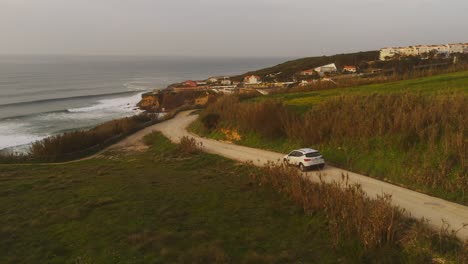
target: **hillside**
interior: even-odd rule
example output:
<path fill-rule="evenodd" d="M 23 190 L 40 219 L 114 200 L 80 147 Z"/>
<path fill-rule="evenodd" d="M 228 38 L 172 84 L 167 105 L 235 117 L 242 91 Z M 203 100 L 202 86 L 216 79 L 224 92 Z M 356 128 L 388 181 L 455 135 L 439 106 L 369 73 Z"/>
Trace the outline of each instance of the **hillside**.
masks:
<path fill-rule="evenodd" d="M 277 94 L 241 101 L 234 97 L 227 97 L 208 107 L 202 114 L 199 121 L 191 126 L 193 131 L 205 136 L 229 141 L 229 134 L 236 134 L 238 139 L 233 141 L 239 144 L 286 153 L 296 148 L 309 147 L 320 150 L 327 161 L 334 165 L 446 199 L 468 205 L 468 164 L 466 163 L 468 130 L 468 72 L 455 73 L 390 83 L 317 91 Z M 217 122 L 208 126 L 202 122 L 207 115 Z"/>
<path fill-rule="evenodd" d="M 251 75 L 255 75 L 264 76 L 281 72 L 277 77 L 280 80 L 290 80 L 293 75 L 301 71 L 317 67 L 331 63 L 335 63 L 339 69 L 346 65 L 352 65 L 359 66 L 362 62 L 378 60 L 379 55 L 379 51 L 366 51 L 368 52 L 363 52 L 344 54 L 340 54 L 329 56 L 324 56 L 303 58 L 286 62 L 272 67 L 267 68 L 249 72 L 235 78 L 240 80 L 242 76 Z"/>
<path fill-rule="evenodd" d="M 373 201 L 363 198 L 356 186 L 343 190 L 332 185 L 315 185 L 316 191 L 329 193 L 331 198 L 321 197 L 324 203 L 315 203 L 315 212 L 306 211 L 290 192 L 280 191 L 265 181 L 266 177 L 277 180 L 281 175 L 285 185 L 293 176 L 297 184 L 300 177 L 290 171 L 284 171 L 279 175 L 277 169 L 263 170 L 206 153 L 188 152 L 191 148 L 175 145 L 155 132 L 144 139 L 151 147 L 147 152 L 135 153 L 109 152 L 99 158 L 67 164 L 19 166 L 12 165 L 2 166 L 0 174 L 0 210 L 2 214 L 0 221 L 0 263 L 294 263 L 298 262 L 343 263 L 383 262 L 426 263 L 436 257 L 454 261 L 464 261 L 463 245 L 448 234 L 436 234 L 420 223 L 403 217 L 398 209 L 392 210 L 384 199 Z M 374 217 L 368 218 L 363 212 L 374 212 Z M 368 223 L 365 229 L 356 220 Z M 444 243 L 432 243 L 436 239 Z M 335 198 L 343 200 L 336 204 Z M 340 220 L 343 224 L 333 225 Z"/>
<path fill-rule="evenodd" d="M 296 108 L 303 112 L 307 111 L 314 105 L 324 102 L 328 99 L 339 96 L 358 96 L 369 95 L 375 93 L 381 94 L 416 93 L 424 94 L 428 96 L 437 94 L 442 95 L 446 95 L 454 93 L 468 94 L 468 71 L 439 75 L 428 77 L 387 83 L 367 85 L 344 88 L 339 88 L 324 90 L 276 94 L 253 98 L 251 101 L 263 101 L 273 99 L 280 100 L 285 104 Z"/>

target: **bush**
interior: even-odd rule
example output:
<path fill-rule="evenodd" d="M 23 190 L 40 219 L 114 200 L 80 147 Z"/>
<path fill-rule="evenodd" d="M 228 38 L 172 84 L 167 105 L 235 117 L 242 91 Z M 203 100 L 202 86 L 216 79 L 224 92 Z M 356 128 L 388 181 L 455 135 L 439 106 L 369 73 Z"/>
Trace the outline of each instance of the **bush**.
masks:
<path fill-rule="evenodd" d="M 320 182 L 313 182 L 308 178 L 299 173 L 297 169 L 281 165 L 270 164 L 258 172 L 251 172 L 251 181 L 259 186 L 268 186 L 290 197 L 303 208 L 304 212 L 308 214 L 325 214 L 328 226 L 333 236 L 334 244 L 338 246 L 345 241 L 351 241 L 357 238 L 360 245 L 368 254 L 386 248 L 409 251 L 417 256 L 414 262 L 420 263 L 431 256 L 439 256 L 447 253 L 463 263 L 466 258 L 467 243 L 463 244 L 447 227 L 442 227 L 439 232 L 431 231 L 424 222 L 411 219 L 402 209 L 391 205 L 391 196 L 387 195 L 379 196 L 375 199 L 369 198 L 364 192 L 359 185 L 348 184 L 347 175 L 342 175 L 342 182 L 325 183 L 320 177 Z"/>
<path fill-rule="evenodd" d="M 456 193 L 464 202 L 468 198 L 462 194 L 468 193 L 468 164 L 466 160 L 467 154 L 468 110 L 468 99 L 462 92 L 446 96 L 402 93 L 398 94 L 376 94 L 364 96 L 348 96 L 334 97 L 315 106 L 303 115 L 274 100 L 268 100 L 260 102 L 240 102 L 238 98 L 231 96 L 222 98 L 207 108 L 204 115 L 220 115 L 219 123 L 237 128 L 242 133 L 254 132 L 267 139 L 287 138 L 304 146 L 324 146 L 336 152 L 344 153 L 346 162 L 340 165 L 352 168 L 359 161 L 350 159 L 357 153 L 364 155 L 380 155 L 393 151 L 397 157 L 406 157 L 398 164 L 408 170 L 397 170 L 397 166 L 383 170 L 386 175 L 372 175 L 381 177 L 391 176 L 417 187 L 423 186 L 430 190 L 442 190 L 448 193 Z M 343 147 L 353 147 L 348 151 L 344 151 Z M 372 156 L 372 159 L 381 158 Z M 383 171 L 374 169 L 379 173 Z"/>
<path fill-rule="evenodd" d="M 211 113 L 210 114 L 203 116 L 203 118 L 201 120 L 206 130 L 207 129 L 209 131 L 216 129 L 217 126 L 220 118 L 219 114 Z"/>
<path fill-rule="evenodd" d="M 182 137 L 178 146 L 178 150 L 177 152 L 183 155 L 191 155 L 199 153 L 202 151 L 203 144 L 201 142 L 197 142 L 195 139 L 190 137 L 186 136 Z"/>
<path fill-rule="evenodd" d="M 88 130 L 68 132 L 60 135 L 49 137 L 37 142 L 33 143 L 30 150 L 30 158 L 45 161 L 51 161 L 71 159 L 88 154 L 96 149 L 100 149 L 103 146 L 108 145 L 115 142 L 122 137 L 126 135 L 134 132 L 144 127 L 148 123 L 155 121 L 153 116 L 143 114 L 136 116 L 114 120 L 104 123 L 92 129 Z"/>

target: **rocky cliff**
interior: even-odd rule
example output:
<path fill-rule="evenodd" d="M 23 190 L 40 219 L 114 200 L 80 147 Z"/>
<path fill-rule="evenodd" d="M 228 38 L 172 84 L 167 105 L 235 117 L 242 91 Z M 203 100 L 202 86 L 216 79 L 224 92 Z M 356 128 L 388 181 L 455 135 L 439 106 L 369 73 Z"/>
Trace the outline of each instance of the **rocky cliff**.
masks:
<path fill-rule="evenodd" d="M 147 93 L 142 95 L 142 100 L 136 105 L 141 109 L 150 112 L 161 112 L 170 111 L 184 105 L 191 105 L 204 106 L 215 98 L 216 95 L 211 92 L 207 91 L 186 91 L 176 92 L 169 90 L 164 90 L 166 91 Z"/>
<path fill-rule="evenodd" d="M 141 100 L 137 105 L 140 109 L 150 112 L 159 112 L 161 111 L 162 93 L 157 92 L 159 93 L 146 93 L 142 95 L 142 99 Z"/>

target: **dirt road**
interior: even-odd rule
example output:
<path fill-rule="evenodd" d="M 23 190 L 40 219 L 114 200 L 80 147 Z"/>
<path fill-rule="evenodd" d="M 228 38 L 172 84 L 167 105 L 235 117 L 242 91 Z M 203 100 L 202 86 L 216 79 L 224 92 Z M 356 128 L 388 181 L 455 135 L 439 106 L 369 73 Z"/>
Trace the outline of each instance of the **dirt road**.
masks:
<path fill-rule="evenodd" d="M 423 218 L 429 220 L 429 224 L 437 230 L 443 225 L 444 221 L 449 224 L 451 228 L 458 231 L 457 236 L 463 241 L 468 240 L 468 227 L 463 229 L 463 224 L 468 224 L 468 207 L 407 189 L 358 174 L 330 166 L 326 166 L 321 172 L 324 180 L 328 182 L 336 181 L 340 181 L 343 174 L 349 175 L 349 183 L 357 183 L 361 185 L 363 190 L 371 197 L 384 194 L 388 194 L 392 195 L 392 203 L 397 206 L 406 209 L 414 218 L 421 219 Z M 147 147 L 142 140 L 144 136 L 156 130 L 161 132 L 174 142 L 179 142 L 180 138 L 184 136 L 190 136 L 203 143 L 204 151 L 239 161 L 244 162 L 251 161 L 256 165 L 261 166 L 269 162 L 280 162 L 284 154 L 236 145 L 228 143 L 200 137 L 190 133 L 186 129 L 188 125 L 196 119 L 197 115 L 190 115 L 191 111 L 187 111 L 179 114 L 174 118 L 164 122 L 146 128 L 126 138 L 120 142 L 109 147 L 97 154 L 80 160 L 73 161 L 65 163 L 77 162 L 101 156 L 103 153 L 113 151 L 144 151 Z M 303 175 L 313 181 L 319 181 L 318 172 L 308 172 Z M 51 165 L 49 162 L 43 165 Z"/>
<path fill-rule="evenodd" d="M 322 172 L 322 178 L 329 182 L 341 180 L 342 174 L 348 174 L 350 183 L 359 183 L 365 192 L 371 197 L 385 193 L 392 195 L 392 200 L 393 204 L 405 209 L 415 218 L 419 219 L 424 218 L 428 220 L 430 225 L 436 229 L 440 228 L 445 220 L 455 230 L 462 228 L 463 224 L 468 224 L 468 207 L 416 192 L 368 177 L 351 172 L 329 166 L 326 166 Z M 156 130 L 160 131 L 174 142 L 178 142 L 182 136 L 190 136 L 203 143 L 204 151 L 223 156 L 235 160 L 244 162 L 251 161 L 260 166 L 268 162 L 280 162 L 284 154 L 236 145 L 200 137 L 190 133 L 186 130 L 187 126 L 198 117 L 195 115 L 190 115 L 190 111 L 181 113 L 173 119 L 167 121 L 148 128 L 128 138 L 115 147 L 135 146 L 135 142 L 141 137 L 152 130 Z M 468 240 L 468 227 L 458 231 L 457 236 L 463 240 Z M 319 181 L 318 172 L 309 172 L 304 175 L 313 181 Z"/>

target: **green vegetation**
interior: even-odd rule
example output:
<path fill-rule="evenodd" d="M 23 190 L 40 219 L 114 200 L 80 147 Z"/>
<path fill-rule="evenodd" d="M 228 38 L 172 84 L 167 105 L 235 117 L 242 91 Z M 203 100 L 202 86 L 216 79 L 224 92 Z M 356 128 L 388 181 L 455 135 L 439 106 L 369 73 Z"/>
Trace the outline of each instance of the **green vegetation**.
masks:
<path fill-rule="evenodd" d="M 262 101 L 272 99 L 280 99 L 284 104 L 292 106 L 303 112 L 307 111 L 311 107 L 325 101 L 330 98 L 338 96 L 346 96 L 350 95 L 357 96 L 367 95 L 376 93 L 379 94 L 389 94 L 409 92 L 410 93 L 419 93 L 425 95 L 430 95 L 439 94 L 444 95 L 459 92 L 468 93 L 468 71 L 440 75 L 402 81 L 344 88 L 339 88 L 317 91 L 306 91 L 294 93 L 286 93 L 270 95 L 262 97 L 256 97 L 251 101 Z"/>
<path fill-rule="evenodd" d="M 325 220 L 322 216 L 308 217 L 300 213 L 301 208 L 272 190 L 252 186 L 247 176 L 251 168 L 207 153 L 184 157 L 179 154 L 179 148 L 158 134 L 153 134 L 145 139 L 154 146 L 146 153 L 130 155 L 109 154 L 103 158 L 63 165 L 2 166 L 0 174 L 0 210 L 2 214 L 0 221 L 0 263 L 157 263 L 192 262 L 197 263 L 255 261 L 302 259 L 310 261 L 315 260 L 325 263 L 334 263 L 343 253 L 338 249 L 334 249 L 325 228 Z"/>
<path fill-rule="evenodd" d="M 403 224 L 396 210 L 395 217 L 384 214 L 366 232 L 356 231 L 355 227 L 368 218 L 362 216 L 352 223 L 346 224 L 347 228 L 332 224 L 340 212 L 360 211 L 341 203 L 327 211 L 313 203 L 307 207 L 297 201 L 298 194 L 285 186 L 282 192 L 270 179 L 277 178 L 286 179 L 291 171 L 260 169 L 237 163 L 217 156 L 198 152 L 198 145 L 188 138 L 182 146 L 173 145 L 159 134 L 155 133 L 144 138 L 151 147 L 146 153 L 108 153 L 101 158 L 61 165 L 2 165 L 0 176 L 0 227 L 0 263 L 237 263 L 262 263 L 311 262 L 330 263 L 397 262 L 426 263 L 436 257 L 456 262 L 465 259 L 463 246 L 450 236 L 432 233 L 419 224 Z M 370 208 L 387 208 L 388 204 L 378 202 L 367 204 L 366 199 L 359 198 L 359 191 L 341 192 L 336 188 L 323 185 L 320 190 L 334 193 L 366 210 Z M 393 236 L 387 236 L 378 228 L 388 224 L 391 219 Z M 351 194 L 357 199 L 348 199 Z M 359 242 L 364 239 L 370 243 Z"/>
<path fill-rule="evenodd" d="M 141 114 L 135 116 L 112 120 L 99 125 L 91 129 L 72 131 L 49 137 L 33 143 L 30 148 L 29 152 L 25 154 L 6 154 L 0 155 L 0 163 L 42 162 L 55 162 L 71 160 L 82 158 L 88 155 L 94 154 L 108 146 L 115 143 L 129 135 L 148 126 L 156 123 L 160 121 L 156 115 L 146 114 Z"/>
<path fill-rule="evenodd" d="M 328 64 L 335 63 L 339 70 L 348 65 L 357 66 L 360 72 L 365 73 L 367 77 L 372 77 L 366 82 L 382 82 L 377 80 L 371 80 L 376 76 L 386 76 L 391 75 L 398 80 L 412 78 L 416 76 L 428 76 L 463 70 L 467 70 L 468 56 L 465 54 L 458 54 L 451 57 L 447 58 L 434 58 L 424 59 L 417 57 L 402 57 L 397 60 L 383 61 L 379 61 L 379 51 L 367 51 L 362 52 L 315 57 L 302 58 L 285 62 L 275 66 L 250 72 L 234 77 L 235 80 L 240 80 L 247 75 L 259 75 L 266 81 L 271 81 L 275 80 L 282 81 L 290 81 L 295 78 L 300 80 L 313 78 L 314 79 L 318 78 L 317 74 L 310 76 L 301 76 L 297 74 L 302 71 L 311 69 Z M 458 64 L 452 64 L 456 55 Z"/>
<path fill-rule="evenodd" d="M 311 69 L 331 63 L 335 63 L 337 67 L 341 68 L 346 65 L 350 65 L 361 66 L 361 62 L 378 60 L 379 56 L 379 51 L 366 51 L 368 52 L 363 52 L 344 54 L 339 54 L 331 56 L 310 57 L 293 60 L 268 68 L 263 69 L 246 73 L 242 76 L 253 74 L 263 76 L 270 74 L 274 74 L 282 72 L 276 77 L 281 80 L 287 81 L 291 80 L 292 76 L 297 73 L 304 70 Z M 240 76 L 238 78 L 240 81 Z"/>
<path fill-rule="evenodd" d="M 208 107 L 201 117 L 211 114 L 219 116 L 216 129 L 209 129 L 200 122 L 191 126 L 194 132 L 207 136 L 224 139 L 223 129 L 235 130 L 242 136 L 238 143 L 250 146 L 266 148 L 284 153 L 298 147 L 310 146 L 320 150 L 328 161 L 338 166 L 464 204 L 468 204 L 468 166 L 467 162 L 468 100 L 467 95 L 468 72 L 459 73 L 386 84 L 305 93 L 279 94 L 242 102 L 233 97 L 227 97 Z"/>

